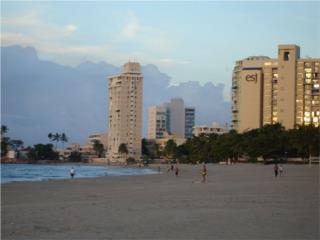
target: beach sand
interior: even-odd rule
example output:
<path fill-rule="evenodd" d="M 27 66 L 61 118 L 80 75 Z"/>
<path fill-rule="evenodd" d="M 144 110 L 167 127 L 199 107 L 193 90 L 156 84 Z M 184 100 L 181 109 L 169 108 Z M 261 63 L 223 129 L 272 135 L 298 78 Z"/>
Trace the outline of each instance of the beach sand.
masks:
<path fill-rule="evenodd" d="M 106 177 L 90 179 L 63 180 L 40 182 L 26 182 L 2 184 L 1 219 L 1 227 L 2 239 L 280 239 L 319 239 L 319 166 L 295 165 L 285 165 L 285 173 L 283 177 L 274 178 L 272 165 L 237 164 L 232 166 L 207 164 L 209 182 L 202 184 L 200 175 L 201 165 L 179 165 L 181 176 L 175 177 L 173 172 L 167 173 L 165 165 L 161 166 L 163 174 L 139 176 Z"/>

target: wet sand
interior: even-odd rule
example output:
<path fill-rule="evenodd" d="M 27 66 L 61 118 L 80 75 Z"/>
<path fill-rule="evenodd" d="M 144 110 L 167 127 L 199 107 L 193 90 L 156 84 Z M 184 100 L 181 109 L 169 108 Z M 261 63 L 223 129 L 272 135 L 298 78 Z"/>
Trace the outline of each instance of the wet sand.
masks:
<path fill-rule="evenodd" d="M 274 178 L 272 166 L 241 164 L 230 166 L 208 164 L 208 183 L 202 184 L 200 175 L 201 165 L 180 165 L 181 176 L 175 177 L 173 172 L 167 173 L 165 165 L 161 167 L 163 173 L 156 175 L 112 177 L 106 177 L 91 179 L 81 179 L 40 182 L 26 182 L 2 184 L 1 219 L 1 227 L 2 239 L 280 239 L 319 239 L 319 166 L 293 165 L 285 165 L 285 173 L 283 177 Z"/>

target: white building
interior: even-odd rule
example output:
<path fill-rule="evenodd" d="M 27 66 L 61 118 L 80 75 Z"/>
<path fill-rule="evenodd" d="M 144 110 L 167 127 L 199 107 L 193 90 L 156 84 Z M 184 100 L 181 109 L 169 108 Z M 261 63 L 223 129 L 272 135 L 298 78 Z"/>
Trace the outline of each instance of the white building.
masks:
<path fill-rule="evenodd" d="M 214 122 L 211 126 L 206 125 L 194 126 L 193 129 L 193 135 L 196 136 L 200 136 L 202 134 L 223 134 L 228 132 L 229 130 L 227 126 L 222 126 L 219 124 Z"/>
<path fill-rule="evenodd" d="M 125 159 L 121 158 L 121 154 L 117 152 L 121 143 L 127 144 L 128 154 L 126 157 L 132 157 L 137 160 L 141 158 L 141 139 L 142 117 L 142 100 L 143 76 L 142 76 L 140 64 L 135 62 L 129 62 L 123 65 L 122 73 L 119 75 L 109 77 L 109 108 L 108 127 L 109 131 L 108 138 L 108 152 L 107 157 L 110 162 L 125 162 Z"/>

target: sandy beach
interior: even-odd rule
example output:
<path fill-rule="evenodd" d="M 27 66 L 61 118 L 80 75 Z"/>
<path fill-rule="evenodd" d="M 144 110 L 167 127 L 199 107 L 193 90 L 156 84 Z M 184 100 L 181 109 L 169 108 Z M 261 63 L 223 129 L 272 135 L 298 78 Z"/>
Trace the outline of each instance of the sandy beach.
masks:
<path fill-rule="evenodd" d="M 208 164 L 208 182 L 203 184 L 200 177 L 201 165 L 180 165 L 180 176 L 176 178 L 172 172 L 166 172 L 166 166 L 162 165 L 162 174 L 139 176 L 107 177 L 88 179 L 63 180 L 40 182 L 26 182 L 2 184 L 1 219 L 1 227 L 2 239 L 280 239 L 319 239 L 319 166 L 295 165 L 285 165 L 285 173 L 283 177 L 274 178 L 272 165 L 239 164 L 230 166 Z"/>

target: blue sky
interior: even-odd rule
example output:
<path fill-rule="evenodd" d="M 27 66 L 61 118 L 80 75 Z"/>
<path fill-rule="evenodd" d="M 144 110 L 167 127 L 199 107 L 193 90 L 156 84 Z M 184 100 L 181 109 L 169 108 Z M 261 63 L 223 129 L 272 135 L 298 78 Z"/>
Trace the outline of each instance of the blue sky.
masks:
<path fill-rule="evenodd" d="M 276 57 L 278 44 L 293 43 L 300 45 L 301 49 L 301 56 L 320 57 L 320 35 L 319 31 L 320 7 L 320 2 L 172 2 L 83 2 L 71 1 L 69 2 L 1 2 L 2 9 L 1 30 L 1 41 L 3 46 L 15 44 L 35 47 L 41 58 L 68 65 L 75 65 L 88 60 L 93 62 L 106 61 L 112 64 L 120 65 L 129 60 L 135 59 L 143 64 L 151 63 L 156 65 L 164 72 L 171 76 L 173 84 L 190 81 L 221 83 L 226 84 L 226 95 L 229 90 L 233 65 L 236 60 L 252 55 L 266 55 L 272 57 Z"/>

